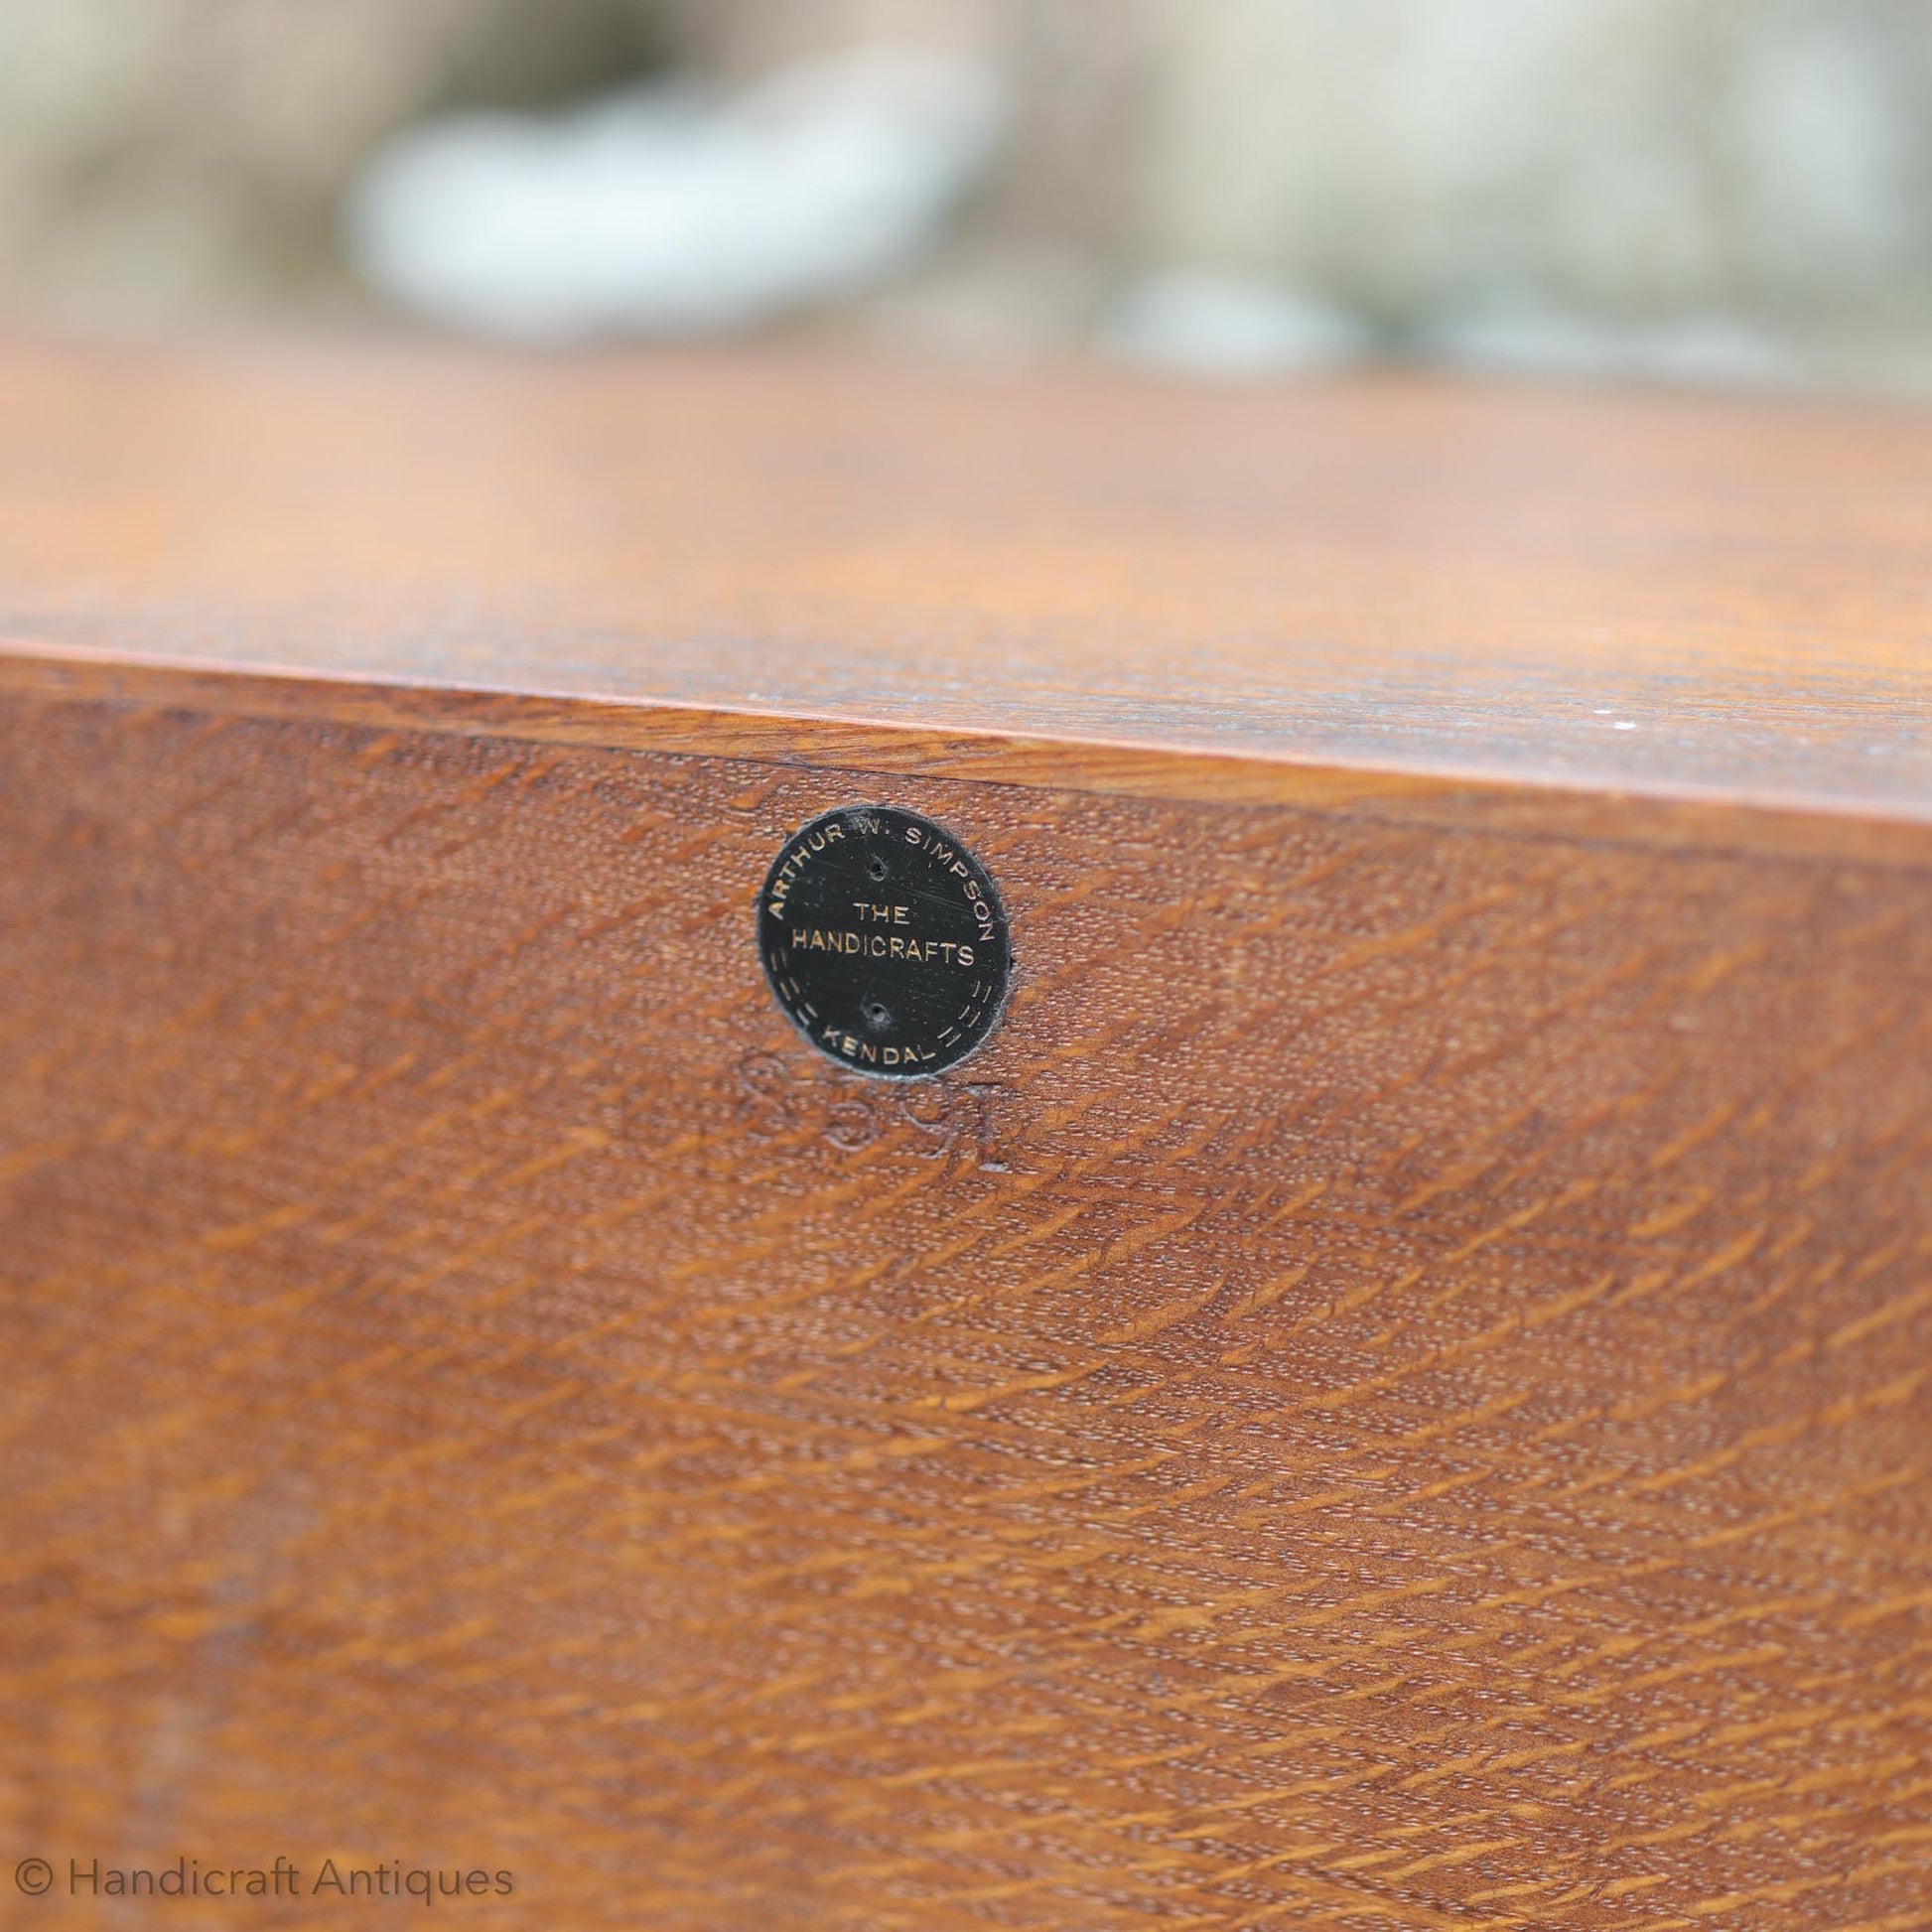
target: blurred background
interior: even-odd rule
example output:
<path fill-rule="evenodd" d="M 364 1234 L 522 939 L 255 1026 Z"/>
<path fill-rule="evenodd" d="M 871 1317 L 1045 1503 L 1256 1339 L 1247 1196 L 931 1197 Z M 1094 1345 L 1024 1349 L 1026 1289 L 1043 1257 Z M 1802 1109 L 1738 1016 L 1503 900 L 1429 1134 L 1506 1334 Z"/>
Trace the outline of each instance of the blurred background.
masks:
<path fill-rule="evenodd" d="M 1218 379 L 1328 368 L 1363 358 L 1689 382 L 1932 394 L 1932 6 L 1925 0 L 0 0 L 0 320 L 13 327 L 144 332 L 393 315 L 535 344 L 772 331 L 832 333 L 979 359 L 1101 354 Z"/>

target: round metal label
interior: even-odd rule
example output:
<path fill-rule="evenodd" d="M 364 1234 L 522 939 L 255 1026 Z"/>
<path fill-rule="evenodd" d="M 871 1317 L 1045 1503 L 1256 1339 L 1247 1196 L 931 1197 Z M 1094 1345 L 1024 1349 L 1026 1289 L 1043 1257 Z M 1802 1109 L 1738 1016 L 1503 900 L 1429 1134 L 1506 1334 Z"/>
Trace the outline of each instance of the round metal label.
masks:
<path fill-rule="evenodd" d="M 1007 995 L 1012 962 L 1007 919 L 992 882 L 977 860 L 942 828 L 913 813 L 885 806 L 836 810 L 812 821 L 789 840 L 770 869 L 758 907 L 759 945 L 768 981 L 782 1009 L 820 1049 L 858 1071 L 897 1079 L 935 1074 L 957 1063 L 983 1042 L 999 1018 Z"/>

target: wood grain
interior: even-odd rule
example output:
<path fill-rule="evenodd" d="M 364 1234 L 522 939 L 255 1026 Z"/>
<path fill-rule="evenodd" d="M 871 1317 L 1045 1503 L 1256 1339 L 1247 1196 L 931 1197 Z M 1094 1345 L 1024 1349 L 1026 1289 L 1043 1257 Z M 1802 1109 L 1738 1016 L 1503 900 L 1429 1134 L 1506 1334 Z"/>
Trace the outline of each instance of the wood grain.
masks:
<path fill-rule="evenodd" d="M 948 376 L 821 353 L 614 355 L 561 363 L 410 346 L 225 344 L 196 352 L 15 346 L 0 356 L 0 638 L 208 665 L 798 718 L 1453 776 L 1932 818 L 1932 417 L 1917 413 L 1382 380 L 1219 392 L 1080 370 L 1026 377 Z"/>
<path fill-rule="evenodd" d="M 442 1921 L 524 1928 L 1906 1928 L 1932 1923 L 1932 877 L 1914 769 L 1852 754 L 1862 698 L 1785 731 L 1761 766 L 1872 810 L 1824 847 L 1744 813 L 1675 824 L 1597 797 L 1589 824 L 1403 791 L 1223 794 L 1187 759 L 1116 787 L 938 756 L 970 701 L 934 675 L 923 750 L 887 731 L 786 756 L 694 711 L 665 715 L 686 738 L 573 739 L 567 708 L 101 667 L 26 653 L 0 702 L 0 1666 L 7 1857 L 504 1866 L 516 1893 L 437 1908 Z M 760 983 L 750 897 L 781 837 L 856 792 L 954 827 L 997 878 L 1013 920 L 1021 977 L 1003 1030 L 956 1077 L 903 1092 L 865 1083 L 813 1055 Z M 130 519 L 41 574 L 80 582 L 102 557 L 130 581 L 66 610 L 88 642 L 173 599 L 193 618 L 206 504 L 245 468 L 217 411 L 212 445 L 168 483 L 177 522 L 128 562 Z M 259 625 L 243 602 L 198 638 L 253 663 L 264 638 L 301 636 L 306 663 L 379 648 L 324 626 L 287 585 L 318 568 L 292 525 Z M 1831 674 L 1873 698 L 1908 691 L 1916 590 L 1862 633 L 1873 656 Z M 141 363 L 118 379 L 185 416 L 136 426 L 129 502 L 154 487 L 150 463 L 202 406 Z M 336 500 L 314 531 L 367 585 L 375 512 Z M 371 1907 L 211 1908 L 200 1922 L 366 1924 Z M 23 1924 L 123 1925 L 108 1901 L 16 1899 Z M 1690 745 L 1749 777 L 1762 707 Z M 1813 426 L 1824 444 L 1904 451 L 1921 431 Z M 1743 647 L 1681 714 L 1748 690 Z M 560 432 L 556 472 L 581 459 L 590 415 Z M 894 580 L 946 607 L 964 580 Z"/>

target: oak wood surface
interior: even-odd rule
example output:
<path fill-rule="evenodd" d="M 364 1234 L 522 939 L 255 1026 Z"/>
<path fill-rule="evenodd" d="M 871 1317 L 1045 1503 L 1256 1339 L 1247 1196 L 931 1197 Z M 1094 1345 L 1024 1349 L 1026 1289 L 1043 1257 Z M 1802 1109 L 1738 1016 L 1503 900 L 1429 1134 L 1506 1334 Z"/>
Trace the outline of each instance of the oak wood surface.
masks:
<path fill-rule="evenodd" d="M 1889 711 L 1895 756 L 1862 760 L 1853 724 L 1915 687 L 1903 577 L 1826 651 L 1810 624 L 1859 599 L 1848 547 L 1677 559 L 1690 670 L 1667 677 L 1662 589 L 1633 674 L 1677 704 L 1666 783 L 1605 732 L 1560 773 L 1506 750 L 1535 709 L 1471 643 L 1459 668 L 1492 762 L 1324 756 L 1313 686 L 1283 670 L 1251 731 L 1225 665 L 1279 662 L 1243 631 L 1187 685 L 1189 627 L 1267 601 L 1205 576 L 1159 650 L 1131 635 L 1136 589 L 1180 567 L 1118 536 L 1120 655 L 1227 708 L 1206 753 L 1152 699 L 1115 741 L 1054 739 L 1050 678 L 1104 680 L 1111 644 L 1013 561 L 871 588 L 820 589 L 811 623 L 852 624 L 854 663 L 782 651 L 780 606 L 898 489 L 886 455 L 853 461 L 812 529 L 728 561 L 759 516 L 808 515 L 812 464 L 663 509 L 696 560 L 629 551 L 640 494 L 586 544 L 526 475 L 547 437 L 562 491 L 596 427 L 727 420 L 768 454 L 773 397 L 826 433 L 845 385 L 904 397 L 915 424 L 1059 450 L 1029 409 L 850 370 L 801 397 L 795 367 L 588 370 L 264 357 L 224 383 L 177 358 L 100 365 L 37 351 L 73 393 L 15 384 L 0 466 L 48 462 L 36 545 L 5 523 L 15 642 L 0 669 L 0 1912 L 25 1925 L 149 1923 L 115 1899 L 65 1896 L 66 1862 L 506 1868 L 516 1889 L 435 1908 L 477 1926 L 737 1928 L 1890 1928 L 1932 1924 L 1932 884 L 1909 709 Z M 825 807 L 871 799 L 922 810 L 966 837 L 1001 887 L 1021 966 L 1007 1021 L 956 1074 L 897 1091 L 840 1070 L 791 1032 L 760 980 L 751 898 L 784 835 Z M 1898 502 L 1860 555 L 1904 557 L 1918 428 L 1872 417 L 1389 390 L 1262 399 L 1273 421 L 1380 423 L 1384 450 L 1449 418 L 1594 424 L 1630 461 L 1675 434 L 1840 450 L 1839 478 L 1895 459 Z M 1059 406 L 1120 453 L 1168 422 L 1252 434 L 1236 404 L 1107 382 Z M 724 613 L 707 658 L 680 617 L 595 634 L 584 614 L 663 583 Z M 183 1925 L 367 1925 L 369 1899 L 168 1907 Z M 950 685 L 895 615 L 914 606 L 992 644 Z M 1384 557 L 1393 636 L 1449 582 L 1429 548 Z M 1502 642 L 1622 676 L 1546 602 Z M 897 722 L 843 717 L 837 680 L 905 665 Z M 1083 471 L 982 518 L 1100 515 Z M 1799 724 L 1775 682 L 1794 653 L 1835 698 Z M 791 717 L 732 665 L 826 683 Z M 1453 573 L 1500 625 L 1504 587 L 1490 551 Z M 1391 473 L 1390 541 L 1423 518 L 1422 483 Z M 446 621 L 466 559 L 482 592 L 469 642 Z M 1726 473 L 1762 505 L 1793 485 L 1771 462 Z M 61 1896 L 10 1892 L 22 1856 L 55 1863 Z M 1468 543 L 1504 541 L 1464 502 L 1440 512 Z M 435 502 L 409 489 L 459 421 Z M 97 412 L 63 471 L 50 425 Z M 1365 562 L 1355 634 L 1378 625 Z M 1426 682 L 1394 707 L 1426 727 Z"/>
<path fill-rule="evenodd" d="M 1576 785 L 1766 797 L 1922 819 L 1932 815 L 1932 421 L 1924 412 L 1380 380 L 1220 391 L 1075 369 L 1034 376 L 948 375 L 821 353 L 615 355 L 561 363 L 408 345 L 225 345 L 197 352 L 19 345 L 0 353 L 0 638 L 382 680 L 1042 737 Z"/>

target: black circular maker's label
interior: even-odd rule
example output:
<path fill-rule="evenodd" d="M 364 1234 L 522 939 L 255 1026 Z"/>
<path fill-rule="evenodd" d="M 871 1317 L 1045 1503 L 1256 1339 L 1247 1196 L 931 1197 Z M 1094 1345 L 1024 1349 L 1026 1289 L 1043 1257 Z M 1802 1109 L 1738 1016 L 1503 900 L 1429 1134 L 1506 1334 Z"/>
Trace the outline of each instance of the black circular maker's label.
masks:
<path fill-rule="evenodd" d="M 900 1078 L 938 1073 L 973 1052 L 995 1026 L 1006 998 L 1012 965 L 1007 919 L 986 870 L 948 832 L 916 814 L 888 807 L 846 808 L 817 817 L 789 840 L 770 869 L 759 906 L 759 945 L 767 977 L 782 1009 L 820 1049 L 860 1071 Z"/>

